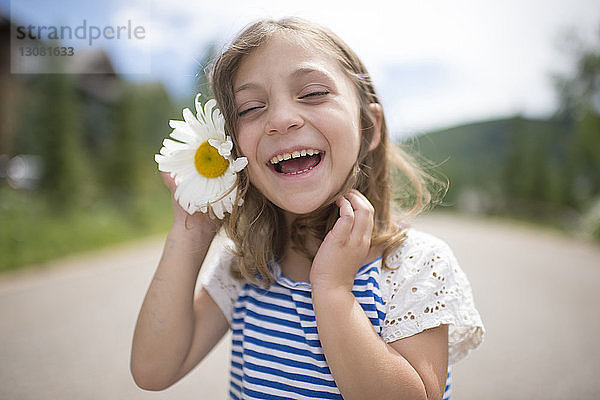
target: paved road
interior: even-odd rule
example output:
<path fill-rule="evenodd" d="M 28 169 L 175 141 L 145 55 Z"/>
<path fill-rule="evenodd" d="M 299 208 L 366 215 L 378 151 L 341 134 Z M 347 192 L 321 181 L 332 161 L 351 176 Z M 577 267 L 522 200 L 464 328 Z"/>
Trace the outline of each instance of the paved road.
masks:
<path fill-rule="evenodd" d="M 417 221 L 416 226 L 435 234 L 449 242 L 472 282 L 476 301 L 489 333 L 483 346 L 454 368 L 454 399 L 591 399 L 600 397 L 600 321 L 596 297 L 600 292 L 600 246 L 545 231 L 493 221 L 485 221 L 445 216 L 430 216 Z M 161 393 L 144 392 L 135 387 L 128 370 L 129 346 L 137 312 L 161 251 L 161 239 L 152 239 L 128 246 L 58 261 L 49 268 L 0 277 L 0 399 L 86 399 L 91 400 L 134 399 L 224 399 L 227 379 L 228 345 L 225 339 L 199 367 L 175 386 Z"/>

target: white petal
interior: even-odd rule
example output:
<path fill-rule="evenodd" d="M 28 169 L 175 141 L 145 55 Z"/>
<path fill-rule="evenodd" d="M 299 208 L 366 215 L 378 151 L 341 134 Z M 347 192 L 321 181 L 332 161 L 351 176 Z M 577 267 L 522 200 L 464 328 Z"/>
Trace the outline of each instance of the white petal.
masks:
<path fill-rule="evenodd" d="M 212 121 L 212 111 L 216 106 L 216 100 L 214 99 L 210 99 L 205 103 L 203 113 L 205 118 L 210 117 Z"/>
<path fill-rule="evenodd" d="M 231 214 L 233 209 L 233 204 L 231 196 L 234 195 L 235 197 L 235 190 L 227 196 L 222 200 L 223 205 L 226 211 Z"/>
<path fill-rule="evenodd" d="M 165 148 L 170 151 L 177 151 L 189 149 L 190 147 L 188 144 L 179 142 L 166 138 L 162 143 Z"/>
<path fill-rule="evenodd" d="M 216 217 L 214 211 L 212 207 L 208 207 L 208 214 L 211 220 L 214 220 Z"/>
<path fill-rule="evenodd" d="M 186 123 L 184 127 L 178 127 L 173 130 L 170 135 L 172 138 L 185 143 L 196 142 L 197 135 L 191 130 L 187 124 Z"/>
<path fill-rule="evenodd" d="M 165 156 L 169 157 L 174 156 L 178 156 L 178 153 L 185 150 L 174 150 L 163 146 L 160 150 L 160 152 L 159 153 Z"/>
<path fill-rule="evenodd" d="M 217 149 L 219 154 L 224 157 L 229 157 L 231 153 L 233 146 L 232 142 L 228 141 L 222 141 L 218 139 L 209 139 L 208 141 L 211 146 Z"/>
<path fill-rule="evenodd" d="M 219 137 L 223 138 L 225 135 L 224 128 L 225 122 L 221 112 L 217 107 L 213 112 L 211 120 L 215 131 L 219 134 Z"/>
<path fill-rule="evenodd" d="M 164 155 L 157 160 L 155 156 L 155 160 L 159 163 L 159 167 L 171 171 L 171 170 L 180 173 L 179 171 L 188 170 L 195 170 L 194 159 L 194 151 L 185 150 Z"/>
<path fill-rule="evenodd" d="M 169 126 L 174 129 L 183 128 L 189 128 L 187 122 L 178 120 L 176 119 L 171 119 L 173 120 L 169 120 Z"/>
<path fill-rule="evenodd" d="M 214 117 L 217 119 L 213 119 L 213 122 L 215 127 L 215 131 L 218 132 L 220 137 L 224 137 L 225 135 L 225 122 L 224 118 L 220 112 L 219 113 L 218 117 Z"/>
<path fill-rule="evenodd" d="M 188 127 L 187 123 L 185 121 L 175 120 L 170 120 L 169 122 L 169 126 L 174 129 L 186 127 Z"/>
<path fill-rule="evenodd" d="M 206 178 L 200 175 L 196 174 L 190 181 L 188 184 L 192 187 L 194 198 L 193 200 L 198 204 L 201 205 L 214 201 L 217 197 L 215 191 L 209 189 L 210 185 L 212 179 Z"/>
<path fill-rule="evenodd" d="M 218 153 L 224 157 L 229 157 L 233 148 L 233 143 L 229 140 L 225 140 L 227 141 L 222 142 Z"/>
<path fill-rule="evenodd" d="M 161 147 L 159 154 L 165 156 L 170 156 L 173 152 L 169 150 L 165 147 Z"/>
<path fill-rule="evenodd" d="M 228 171 L 220 177 L 222 183 L 220 184 L 228 190 L 228 189 L 233 187 L 236 183 L 237 179 L 237 174 L 232 172 L 229 169 Z"/>
<path fill-rule="evenodd" d="M 236 173 L 240 171 L 246 167 L 248 163 L 248 159 L 245 157 L 239 157 L 232 162 L 231 165 L 232 170 Z"/>
<path fill-rule="evenodd" d="M 202 112 L 202 108 L 200 99 L 201 95 L 201 93 L 198 93 L 195 97 L 194 102 L 197 115 L 200 115 Z"/>
<path fill-rule="evenodd" d="M 192 113 L 188 108 L 183 109 L 183 115 L 186 123 L 191 127 L 198 136 L 203 137 L 205 141 L 207 138 L 205 125 L 198 120 Z"/>
<path fill-rule="evenodd" d="M 216 108 L 216 101 L 214 101 L 214 105 L 211 109 L 211 121 L 214 123 L 221 118 L 221 112 L 217 106 Z"/>
<path fill-rule="evenodd" d="M 167 157 L 160 155 L 155 155 L 155 161 L 157 162 L 159 171 L 166 172 L 170 172 L 178 176 L 185 177 L 185 175 L 197 174 L 194 166 L 190 166 L 189 163 L 186 163 L 180 160 L 174 160 L 173 158 Z"/>
<path fill-rule="evenodd" d="M 187 165 L 179 163 L 180 164 L 172 163 L 161 163 L 159 166 L 159 170 L 166 172 L 170 172 L 174 174 L 180 181 L 187 181 L 199 175 L 194 167 Z"/>
<path fill-rule="evenodd" d="M 190 214 L 198 210 L 195 201 L 196 195 L 195 197 L 196 191 L 194 190 L 194 186 L 189 184 L 189 181 L 182 181 L 178 186 L 175 193 L 175 197 L 178 201 Z"/>
<path fill-rule="evenodd" d="M 181 206 L 183 208 L 189 213 L 192 214 L 195 210 L 193 209 L 189 200 L 189 195 L 187 194 L 188 190 L 187 186 L 183 184 L 179 184 L 176 189 L 174 196 L 175 198 Z"/>
<path fill-rule="evenodd" d="M 223 219 L 224 215 L 224 208 L 221 201 L 214 203 L 211 204 L 211 208 L 212 208 L 215 214 L 219 219 Z"/>
<path fill-rule="evenodd" d="M 208 139 L 208 141 L 210 145 L 218 150 L 219 150 L 220 146 L 221 146 L 221 142 L 220 140 L 215 138 Z"/>

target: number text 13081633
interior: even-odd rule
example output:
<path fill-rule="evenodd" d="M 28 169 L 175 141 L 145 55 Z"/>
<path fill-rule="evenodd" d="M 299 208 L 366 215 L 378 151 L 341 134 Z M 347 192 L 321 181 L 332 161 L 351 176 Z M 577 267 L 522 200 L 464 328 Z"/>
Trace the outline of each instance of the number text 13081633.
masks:
<path fill-rule="evenodd" d="M 57 47 L 49 46 L 42 47 L 34 46 L 30 47 L 26 46 L 27 47 L 18 47 L 20 56 L 25 57 L 35 57 L 42 56 L 40 57 L 51 56 L 61 57 L 68 56 L 75 56 L 74 47 L 55 46 Z"/>

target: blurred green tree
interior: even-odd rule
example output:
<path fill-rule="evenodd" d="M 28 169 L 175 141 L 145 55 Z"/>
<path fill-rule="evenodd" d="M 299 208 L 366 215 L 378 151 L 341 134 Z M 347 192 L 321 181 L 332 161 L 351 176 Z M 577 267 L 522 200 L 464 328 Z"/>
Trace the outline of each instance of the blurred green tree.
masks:
<path fill-rule="evenodd" d="M 555 82 L 560 102 L 560 106 L 557 116 L 570 126 L 570 138 L 568 158 L 565 171 L 568 175 L 568 203 L 578 209 L 583 209 L 589 206 L 590 200 L 600 196 L 600 28 L 595 43 L 585 44 L 579 39 L 571 38 L 569 45 L 575 59 L 574 74 L 555 77 Z"/>
<path fill-rule="evenodd" d="M 137 91 L 133 84 L 123 84 L 121 97 L 115 105 L 114 132 L 112 139 L 109 160 L 110 165 L 108 169 L 109 175 L 108 179 L 109 189 L 113 197 L 118 203 L 122 204 L 140 195 L 143 185 L 143 179 L 140 168 L 149 152 L 149 142 L 143 138 L 140 104 Z"/>
<path fill-rule="evenodd" d="M 89 168 L 86 162 L 88 158 L 81 142 L 82 117 L 78 105 L 74 85 L 69 74 L 48 74 L 42 76 L 39 81 L 40 93 L 39 125 L 37 129 L 37 136 L 40 143 L 39 149 L 43 160 L 43 174 L 40 186 L 47 196 L 51 205 L 56 209 L 65 210 L 84 200 L 88 186 Z"/>

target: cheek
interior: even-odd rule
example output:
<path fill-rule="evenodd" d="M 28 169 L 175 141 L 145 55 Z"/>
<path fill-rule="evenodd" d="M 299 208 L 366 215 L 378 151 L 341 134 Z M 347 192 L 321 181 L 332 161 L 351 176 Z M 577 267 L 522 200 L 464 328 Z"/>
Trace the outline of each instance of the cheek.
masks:
<path fill-rule="evenodd" d="M 239 149 L 243 156 L 248 157 L 249 161 L 254 158 L 256 147 L 255 141 L 250 133 L 246 129 L 242 129 L 238 128 L 237 133 L 237 142 Z"/>
<path fill-rule="evenodd" d="M 330 132 L 335 132 L 335 135 L 333 135 L 329 138 L 336 143 L 331 145 L 338 146 L 338 152 L 341 152 L 344 156 L 344 158 L 356 158 L 358 155 L 361 139 L 360 124 L 355 120 L 351 118 L 345 119 L 338 118 L 329 120 L 328 122 L 331 128 Z"/>
<path fill-rule="evenodd" d="M 238 129 L 237 135 L 237 141 L 239 149 L 242 155 L 248 158 L 248 163 L 247 170 L 248 176 L 252 182 L 254 181 L 258 171 L 259 171 L 259 161 L 257 158 L 258 136 L 251 133 L 252 131 L 247 130 L 243 129 Z"/>
<path fill-rule="evenodd" d="M 337 166 L 340 172 L 340 176 L 346 177 L 351 172 L 352 168 L 356 162 L 360 151 L 361 141 L 361 137 L 359 129 L 357 125 L 353 123 L 347 123 L 342 135 L 338 136 L 337 146 L 337 150 L 334 155 L 338 161 Z"/>

